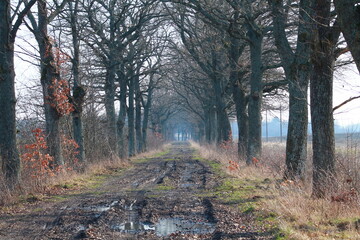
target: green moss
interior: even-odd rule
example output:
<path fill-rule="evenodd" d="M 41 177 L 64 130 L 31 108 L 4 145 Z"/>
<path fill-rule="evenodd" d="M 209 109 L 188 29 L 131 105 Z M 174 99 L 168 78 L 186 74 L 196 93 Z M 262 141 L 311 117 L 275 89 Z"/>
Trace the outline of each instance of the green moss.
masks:
<path fill-rule="evenodd" d="M 157 158 L 161 157 L 170 153 L 170 149 L 167 149 L 163 151 L 158 153 L 151 156 L 151 158 Z"/>
<path fill-rule="evenodd" d="M 49 200 L 49 201 L 56 202 L 60 202 L 65 201 L 72 197 L 72 195 L 55 195 L 57 196 L 52 196 Z"/>
<path fill-rule="evenodd" d="M 248 204 L 250 205 L 246 206 L 244 210 L 243 209 L 243 213 L 248 214 L 255 212 L 256 209 L 255 206 L 251 205 L 253 204 Z"/>
<path fill-rule="evenodd" d="M 282 231 L 276 228 L 273 230 L 275 233 L 274 238 L 272 239 L 277 240 L 282 240 L 289 239 L 289 234 Z"/>
<path fill-rule="evenodd" d="M 172 186 L 162 185 L 158 185 L 155 189 L 155 190 L 162 191 L 167 191 L 172 190 L 175 188 Z"/>
<path fill-rule="evenodd" d="M 140 159 L 136 159 L 132 162 L 137 163 L 138 163 L 138 164 L 147 162 L 151 160 L 151 159 L 146 158 L 142 158 Z"/>
<path fill-rule="evenodd" d="M 40 212 L 44 210 L 43 208 L 36 208 L 31 211 L 35 212 Z"/>
<path fill-rule="evenodd" d="M 191 158 L 194 160 L 202 161 L 205 160 L 201 157 L 197 155 L 195 155 Z"/>

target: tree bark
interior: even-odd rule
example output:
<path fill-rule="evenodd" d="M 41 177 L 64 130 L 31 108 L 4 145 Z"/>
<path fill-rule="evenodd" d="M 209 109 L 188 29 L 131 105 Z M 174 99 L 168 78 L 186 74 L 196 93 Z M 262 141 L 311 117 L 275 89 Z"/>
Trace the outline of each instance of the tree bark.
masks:
<path fill-rule="evenodd" d="M 135 118 L 134 113 L 134 95 L 135 91 L 134 87 L 135 77 L 133 74 L 131 77 L 130 75 L 129 86 L 129 95 L 128 102 L 129 100 L 128 115 L 128 140 L 129 156 L 134 156 L 135 154 L 135 127 L 134 122 Z"/>
<path fill-rule="evenodd" d="M 231 128 L 227 112 L 226 111 L 226 105 L 224 102 L 222 80 L 222 78 L 218 72 L 218 68 L 219 64 L 218 60 L 218 56 L 215 51 L 212 51 L 212 72 L 213 70 L 212 77 L 212 84 L 215 94 L 215 98 L 217 126 L 217 144 L 220 144 L 229 140 L 231 140 Z"/>
<path fill-rule="evenodd" d="M 143 152 L 142 137 L 141 117 L 142 113 L 141 112 L 141 100 L 142 94 L 140 88 L 140 80 L 138 76 L 135 80 L 134 84 L 135 90 L 135 122 L 136 142 L 136 152 L 139 153 Z"/>
<path fill-rule="evenodd" d="M 82 114 L 82 107 L 84 99 L 86 93 L 84 89 L 80 84 L 79 70 L 80 58 L 79 39 L 78 35 L 77 20 L 78 5 L 78 1 L 76 1 L 74 7 L 72 2 L 69 2 L 71 26 L 71 30 L 73 46 L 74 55 L 72 59 L 72 69 L 74 85 L 73 86 L 73 99 L 74 111 L 72 112 L 73 124 L 73 131 L 74 139 L 78 146 L 76 157 L 80 163 L 85 163 L 85 152 L 83 131 Z"/>
<path fill-rule="evenodd" d="M 335 151 L 334 126 L 332 100 L 333 84 L 333 75 L 335 59 L 334 51 L 339 35 L 336 30 L 330 27 L 331 17 L 331 0 L 316 2 L 314 6 L 315 18 L 315 31 L 316 35 L 313 42 L 312 56 L 313 70 L 311 74 L 310 83 L 311 113 L 313 146 L 313 196 L 318 197 L 325 197 L 334 186 L 335 166 Z"/>
<path fill-rule="evenodd" d="M 250 88 L 251 88 L 250 93 L 248 109 L 249 121 L 249 136 L 247 152 L 247 163 L 251 164 L 253 158 L 260 159 L 261 155 L 262 142 L 261 135 L 261 124 L 262 120 L 261 116 L 262 94 L 262 77 L 263 73 L 262 66 L 262 44 L 263 36 L 259 29 L 254 29 L 254 24 L 248 24 L 248 36 L 250 40 L 250 51 L 251 65 Z"/>
<path fill-rule="evenodd" d="M 45 0 L 38 0 L 38 30 L 36 36 L 39 45 L 41 65 L 41 83 L 43 92 L 44 106 L 46 125 L 46 140 L 48 147 L 48 152 L 54 159 L 53 167 L 60 166 L 64 164 L 62 153 L 60 126 L 60 121 L 61 115 L 56 108 L 56 102 L 54 102 L 54 81 L 61 81 L 59 70 L 55 64 L 55 60 L 53 52 L 53 48 L 48 32 L 47 6 Z"/>
<path fill-rule="evenodd" d="M 230 39 L 231 45 L 229 51 L 230 66 L 231 72 L 230 71 L 229 81 L 231 85 L 232 89 L 232 96 L 235 106 L 237 122 L 238 130 L 238 157 L 246 162 L 246 150 L 248 142 L 248 118 L 246 110 L 247 106 L 246 94 L 242 87 L 241 80 L 243 79 L 244 73 L 240 71 L 238 64 L 239 57 L 240 57 L 244 49 L 244 47 L 240 45 L 240 40 L 230 35 Z M 238 14 L 234 16 L 236 22 Z"/>
<path fill-rule="evenodd" d="M 235 102 L 236 112 L 238 131 L 238 154 L 239 158 L 245 160 L 246 162 L 247 157 L 246 152 L 247 154 L 246 148 L 247 150 L 248 143 L 249 133 L 248 135 L 249 129 L 249 121 L 247 111 L 247 101 L 245 92 L 241 89 L 240 83 L 237 81 L 232 85 L 233 91 L 233 101 Z"/>
<path fill-rule="evenodd" d="M 311 26 L 311 20 L 312 13 L 310 4 L 311 0 L 301 0 L 299 4 L 299 22 L 297 44 L 295 52 L 291 48 L 286 35 L 286 16 L 284 9 L 283 1 L 269 0 L 271 7 L 273 19 L 275 43 L 280 55 L 286 77 L 289 83 L 289 120 L 288 133 L 286 145 L 286 169 L 284 175 L 285 178 L 295 180 L 304 179 L 305 175 L 305 168 L 307 156 L 307 139 L 308 117 L 307 95 L 308 85 L 311 68 L 310 62 L 311 42 L 312 37 Z"/>
<path fill-rule="evenodd" d="M 355 5 L 354 1 L 348 0 L 334 0 L 336 11 L 342 32 L 355 62 L 359 72 L 360 72 L 360 15 L 360 9 L 359 5 Z"/>
<path fill-rule="evenodd" d="M 105 90 L 105 107 L 107 119 L 107 127 L 108 139 L 109 147 L 113 155 L 118 153 L 117 138 L 116 116 L 115 111 L 115 103 L 114 105 L 115 97 L 115 82 L 116 70 L 115 59 L 112 52 L 110 55 L 107 64 L 105 84 L 104 86 Z"/>
<path fill-rule="evenodd" d="M 126 137 L 124 132 L 127 108 L 126 102 L 127 98 L 126 96 L 127 90 L 127 81 L 125 76 L 121 70 L 119 70 L 117 75 L 118 75 L 120 87 L 120 109 L 117 122 L 118 143 L 119 147 L 119 158 L 124 159 L 128 156 L 128 152 L 126 146 Z"/>
<path fill-rule="evenodd" d="M 149 115 L 152 103 L 153 85 L 153 79 L 154 77 L 152 73 L 150 76 L 150 78 L 148 92 L 147 101 L 144 107 L 144 113 L 142 129 L 142 143 L 144 153 L 146 150 L 147 152 L 147 133 L 148 127 Z"/>
<path fill-rule="evenodd" d="M 11 19 L 11 10 L 10 1 L 1 1 L 0 4 L 0 77 L 0 158 L 2 165 L 1 167 L 5 177 L 5 183 L 11 190 L 18 183 L 20 166 L 20 160 L 16 142 L 16 117 L 15 108 L 16 102 L 14 80 L 15 80 L 14 63 L 14 44 L 15 36 L 12 36 L 14 40 L 11 39 L 11 30 L 12 26 Z"/>

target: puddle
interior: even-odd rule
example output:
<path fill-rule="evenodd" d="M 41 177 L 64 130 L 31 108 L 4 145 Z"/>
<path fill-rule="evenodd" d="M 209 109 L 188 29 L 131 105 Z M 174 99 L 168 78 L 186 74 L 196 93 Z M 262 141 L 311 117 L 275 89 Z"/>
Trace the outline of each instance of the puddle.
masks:
<path fill-rule="evenodd" d="M 116 225 L 112 226 L 112 229 L 123 232 L 136 234 L 137 233 L 145 231 L 154 231 L 155 229 L 155 225 L 149 222 L 129 222 L 118 225 Z"/>
<path fill-rule="evenodd" d="M 203 234 L 212 233 L 214 232 L 216 227 L 215 224 L 206 222 L 199 221 L 197 222 L 179 218 L 166 218 L 164 219 L 160 219 L 155 228 L 156 234 L 159 236 L 166 236 L 178 232 L 188 234 Z"/>
<path fill-rule="evenodd" d="M 142 232 L 149 231 L 155 231 L 156 235 L 162 237 L 167 236 L 174 233 L 193 234 L 206 234 L 215 232 L 216 225 L 213 223 L 198 221 L 197 222 L 185 219 L 179 218 L 162 218 L 158 222 L 154 224 L 150 222 L 128 222 L 118 225 L 112 226 L 112 229 L 123 232 L 135 234 Z"/>
<path fill-rule="evenodd" d="M 87 206 L 79 208 L 77 209 L 81 209 L 86 211 L 99 212 L 106 212 L 110 210 L 112 208 L 119 204 L 119 201 L 114 201 L 108 206 Z"/>

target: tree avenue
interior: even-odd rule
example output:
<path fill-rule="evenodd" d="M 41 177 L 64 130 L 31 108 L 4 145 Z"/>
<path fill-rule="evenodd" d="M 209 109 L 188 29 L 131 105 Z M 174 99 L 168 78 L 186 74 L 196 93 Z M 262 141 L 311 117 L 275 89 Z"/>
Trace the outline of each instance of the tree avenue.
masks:
<path fill-rule="evenodd" d="M 333 86 L 334 70 L 347 64 L 340 55 L 350 52 L 358 69 L 360 58 L 358 1 L 276 0 L 261 1 L 235 0 L 134 0 L 81 0 L 77 1 L 5 0 L 0 2 L 0 159 L 2 172 L 0 176 L 9 190 L 24 183 L 27 174 L 44 177 L 33 169 L 26 169 L 30 162 L 40 161 L 43 169 L 48 169 L 54 174 L 72 169 L 83 171 L 88 163 L 105 159 L 125 159 L 148 150 L 165 141 L 193 140 L 205 144 L 225 146 L 235 142 L 239 162 L 244 161 L 249 165 L 263 161 L 262 150 L 262 124 L 265 111 L 275 112 L 287 105 L 289 113 L 283 178 L 297 182 L 312 179 L 313 197 L 326 197 L 329 193 L 329 185 L 336 185 L 336 160 L 333 112 Z M 20 60 L 26 62 L 33 73 L 15 77 L 15 69 L 21 65 Z M 312 149 L 310 159 L 308 149 L 308 105 L 311 113 Z M 313 175 L 308 175 L 310 165 Z M 18 61 L 14 62 L 16 52 Z M 26 88 L 18 87 L 23 83 Z"/>

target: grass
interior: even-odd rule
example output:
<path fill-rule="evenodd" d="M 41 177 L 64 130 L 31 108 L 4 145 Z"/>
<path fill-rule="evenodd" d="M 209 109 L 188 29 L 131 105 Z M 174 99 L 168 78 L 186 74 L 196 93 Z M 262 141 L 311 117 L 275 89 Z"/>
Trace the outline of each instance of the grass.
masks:
<path fill-rule="evenodd" d="M 174 187 L 172 186 L 162 185 L 158 185 L 155 189 L 155 190 L 160 191 L 169 191 L 174 189 Z"/>
<path fill-rule="evenodd" d="M 282 173 L 284 167 L 285 145 L 277 144 L 272 143 L 264 146 L 262 162 L 259 166 L 248 166 L 237 159 L 236 149 L 231 147 L 227 150 L 221 149 L 217 149 L 213 146 L 205 147 L 192 143 L 192 147 L 196 148 L 202 158 L 214 161 L 212 169 L 216 171 L 222 171 L 232 176 L 234 178 L 226 178 L 216 190 L 218 195 L 222 201 L 232 204 L 237 207 L 245 214 L 251 214 L 255 216 L 256 224 L 262 225 L 271 229 L 275 232 L 275 239 L 313 240 L 332 239 L 360 239 L 360 200 L 357 198 L 347 202 L 335 202 L 330 199 L 315 199 L 311 197 L 310 185 L 304 183 L 300 184 L 284 183 L 281 181 Z M 238 170 L 229 170 L 229 160 L 238 162 L 240 166 Z"/>

